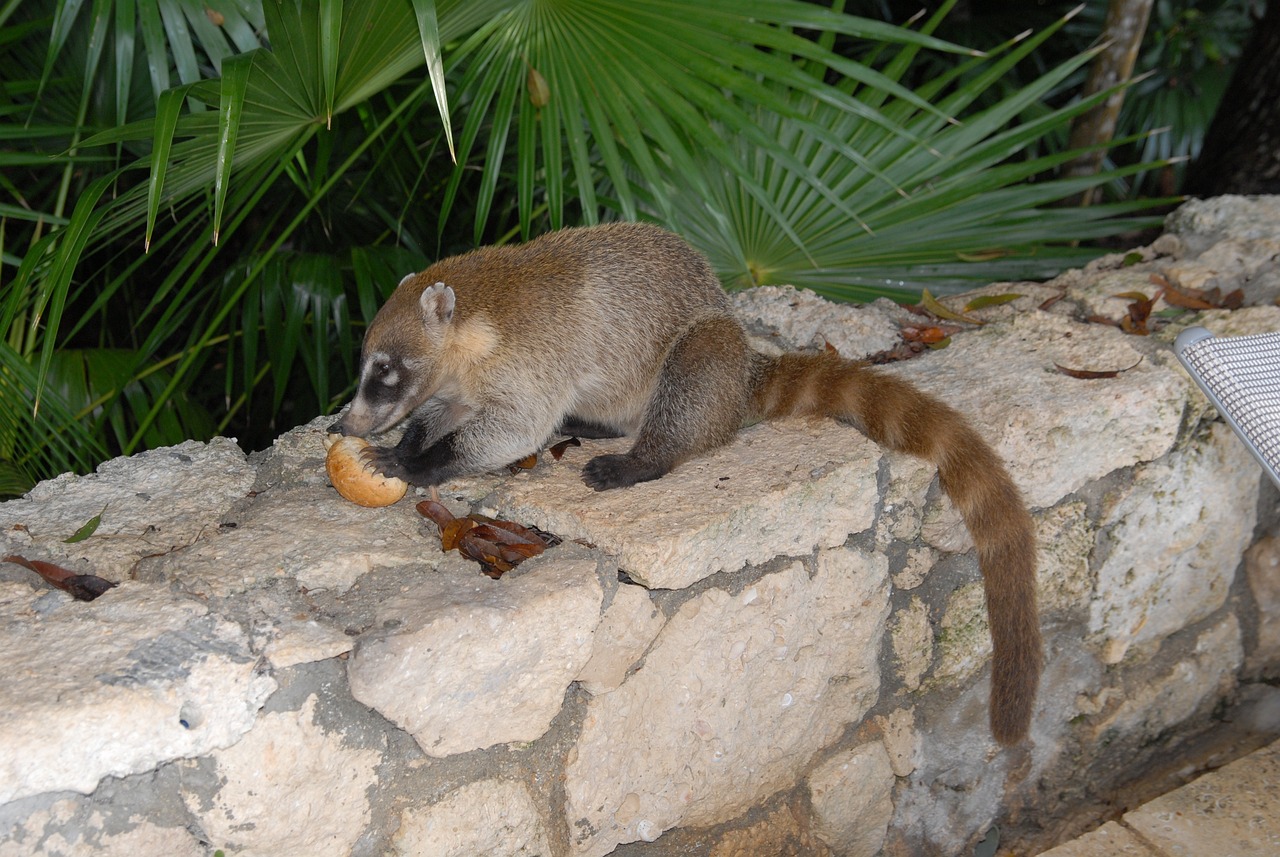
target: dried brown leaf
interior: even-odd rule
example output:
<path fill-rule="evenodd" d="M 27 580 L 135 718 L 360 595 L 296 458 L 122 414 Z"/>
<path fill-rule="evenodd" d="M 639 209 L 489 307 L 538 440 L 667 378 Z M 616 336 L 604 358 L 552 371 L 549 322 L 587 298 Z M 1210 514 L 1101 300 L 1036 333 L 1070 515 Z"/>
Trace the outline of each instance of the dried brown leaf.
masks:
<path fill-rule="evenodd" d="M 442 527 L 450 521 L 454 520 L 455 516 L 441 503 L 437 500 L 424 500 L 417 503 L 415 507 L 419 514 L 431 520 L 439 526 Z"/>
<path fill-rule="evenodd" d="M 558 442 L 548 449 L 548 453 L 552 456 L 553 460 L 559 461 L 570 446 L 581 447 L 581 441 L 576 437 L 571 437 Z"/>
<path fill-rule="evenodd" d="M 20 565 L 36 573 L 52 585 L 71 594 L 76 600 L 92 601 L 117 584 L 95 575 L 76 573 L 50 562 L 38 560 L 30 560 L 18 555 L 5 556 L 4 561 Z"/>
<path fill-rule="evenodd" d="M 1065 367 L 1055 362 L 1054 366 L 1063 374 L 1073 378 L 1084 380 L 1092 380 L 1116 378 L 1119 374 L 1129 371 L 1137 366 L 1143 361 L 1139 356 L 1139 360 L 1129 367 L 1115 370 L 1095 370 L 1077 369 Z"/>
<path fill-rule="evenodd" d="M 1170 285 L 1166 285 L 1162 291 L 1163 299 L 1171 306 L 1187 309 L 1198 310 L 1210 309 L 1214 305 L 1202 297 L 1192 293 L 1192 290 L 1182 291 Z"/>
<path fill-rule="evenodd" d="M 514 474 L 522 470 L 528 470 L 532 469 L 536 466 L 538 458 L 536 453 L 534 453 L 508 465 L 508 470 Z"/>
<path fill-rule="evenodd" d="M 1048 309 L 1061 300 L 1066 296 L 1066 292 L 1063 291 L 1049 297 L 1039 305 L 1038 309 L 1043 311 Z"/>
<path fill-rule="evenodd" d="M 908 326 L 901 329 L 903 339 L 909 342 L 918 342 L 930 345 L 940 342 L 949 336 L 942 328 L 937 326 L 923 327 L 912 327 Z"/>

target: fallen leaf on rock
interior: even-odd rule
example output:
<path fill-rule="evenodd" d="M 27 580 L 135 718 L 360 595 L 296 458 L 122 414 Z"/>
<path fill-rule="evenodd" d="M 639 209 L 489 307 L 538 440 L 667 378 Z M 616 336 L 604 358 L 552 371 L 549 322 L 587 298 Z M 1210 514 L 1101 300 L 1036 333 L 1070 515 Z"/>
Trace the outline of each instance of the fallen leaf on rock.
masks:
<path fill-rule="evenodd" d="M 538 458 L 537 453 L 533 453 L 519 460 L 508 465 L 508 470 L 513 473 L 517 473 L 521 470 L 528 470 L 532 469 L 536 466 Z"/>
<path fill-rule="evenodd" d="M 576 437 L 569 437 L 549 447 L 548 451 L 554 460 L 559 461 L 569 446 L 580 447 L 582 442 Z"/>
<path fill-rule="evenodd" d="M 953 321 L 959 321 L 977 325 L 986 324 L 983 320 L 952 311 L 939 302 L 928 290 L 923 289 L 920 306 L 932 314 L 940 318 Z"/>
<path fill-rule="evenodd" d="M 541 533 L 513 522 L 496 519 L 474 513 L 462 518 L 456 517 L 440 502 L 424 499 L 415 506 L 418 512 L 435 523 L 440 528 L 441 544 L 444 551 L 457 549 L 460 554 L 480 563 L 484 574 L 496 580 L 524 560 L 542 553 L 552 541 Z"/>
<path fill-rule="evenodd" d="M 1055 294 L 1046 299 L 1039 305 L 1038 309 L 1043 311 L 1048 309 L 1066 297 L 1066 292 L 1062 291 Z"/>
<path fill-rule="evenodd" d="M 999 306 L 1013 301 L 1024 296 L 1018 293 L 1004 293 L 1002 294 L 984 295 L 976 297 L 967 303 L 962 310 L 966 313 L 983 308 L 994 306 Z"/>
<path fill-rule="evenodd" d="M 926 345 L 916 342 L 902 341 L 892 348 L 869 356 L 865 359 L 870 365 L 883 365 L 913 358 L 924 351 Z"/>
<path fill-rule="evenodd" d="M 1121 319 L 1120 328 L 1129 334 L 1145 336 L 1149 334 L 1148 322 L 1155 300 L 1147 298 L 1133 300 L 1128 307 L 1128 314 Z"/>
<path fill-rule="evenodd" d="M 1218 309 L 1238 309 L 1243 305 L 1244 291 L 1238 288 L 1223 296 L 1220 286 L 1215 286 L 1205 290 L 1188 287 L 1180 288 L 1161 275 L 1152 274 L 1150 278 L 1153 283 L 1161 287 L 1162 296 L 1170 306 L 1193 310 Z"/>
<path fill-rule="evenodd" d="M 569 446 L 581 446 L 581 441 L 575 437 L 569 437 L 553 445 L 547 449 L 553 460 L 559 461 Z M 507 466 L 512 474 L 525 470 L 533 469 L 537 464 L 538 460 L 538 453 L 533 453 Z"/>
<path fill-rule="evenodd" d="M 909 342 L 918 342 L 930 345 L 939 343 L 949 338 L 948 334 L 940 327 L 934 326 L 920 328 L 907 326 L 901 329 L 902 337 Z"/>
<path fill-rule="evenodd" d="M 71 536 L 64 540 L 64 543 L 75 543 L 84 540 L 94 533 L 100 524 L 103 515 L 107 508 L 107 504 L 104 504 L 103 509 L 96 515 L 90 519 L 83 525 Z"/>
<path fill-rule="evenodd" d="M 1148 301 L 1149 299 L 1145 293 L 1136 290 L 1113 294 L 1112 297 L 1132 301 Z"/>
<path fill-rule="evenodd" d="M 37 560 L 30 560 L 18 555 L 5 556 L 4 561 L 20 565 L 38 574 L 52 585 L 71 594 L 76 600 L 91 601 L 118 584 L 94 575 L 76 573 L 49 562 Z"/>
<path fill-rule="evenodd" d="M 1054 366 L 1063 374 L 1076 379 L 1089 380 L 1115 378 L 1120 374 L 1135 368 L 1143 361 L 1140 356 L 1138 361 L 1128 367 L 1116 370 L 1094 370 L 1076 369 L 1065 367 L 1055 362 Z"/>

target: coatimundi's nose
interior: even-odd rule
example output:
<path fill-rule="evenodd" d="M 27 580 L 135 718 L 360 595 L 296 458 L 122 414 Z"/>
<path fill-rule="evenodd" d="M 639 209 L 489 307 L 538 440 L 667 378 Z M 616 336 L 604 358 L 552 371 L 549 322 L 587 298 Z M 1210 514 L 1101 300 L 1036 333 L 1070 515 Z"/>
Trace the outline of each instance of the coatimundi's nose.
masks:
<path fill-rule="evenodd" d="M 328 427 L 327 432 L 331 434 L 335 433 L 345 435 L 351 434 L 346 427 L 344 419 L 339 419 L 333 423 Z"/>

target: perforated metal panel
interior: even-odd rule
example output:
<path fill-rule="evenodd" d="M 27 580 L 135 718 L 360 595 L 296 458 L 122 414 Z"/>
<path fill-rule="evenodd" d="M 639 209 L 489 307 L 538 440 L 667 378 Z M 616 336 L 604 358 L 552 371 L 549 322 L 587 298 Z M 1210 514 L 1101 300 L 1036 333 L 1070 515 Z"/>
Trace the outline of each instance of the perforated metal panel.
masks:
<path fill-rule="evenodd" d="M 1175 346 L 1178 357 L 1214 405 L 1250 449 L 1276 484 L 1280 486 L 1280 332 L 1237 337 L 1215 337 L 1203 328 L 1193 326 L 1178 336 Z"/>

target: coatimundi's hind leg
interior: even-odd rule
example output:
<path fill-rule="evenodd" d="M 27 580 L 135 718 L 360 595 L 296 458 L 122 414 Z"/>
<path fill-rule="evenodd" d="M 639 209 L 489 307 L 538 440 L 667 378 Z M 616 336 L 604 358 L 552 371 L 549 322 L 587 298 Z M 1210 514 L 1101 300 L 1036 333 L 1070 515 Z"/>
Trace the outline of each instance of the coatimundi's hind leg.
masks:
<path fill-rule="evenodd" d="M 749 403 L 749 353 L 742 329 L 730 316 L 706 318 L 690 326 L 673 344 L 665 360 L 634 445 L 628 453 L 601 455 L 589 461 L 583 471 L 584 482 L 596 490 L 624 487 L 659 478 L 680 463 L 731 441 L 741 426 Z"/>

